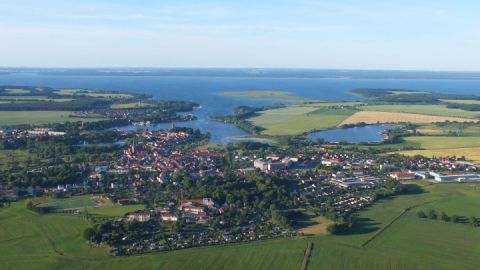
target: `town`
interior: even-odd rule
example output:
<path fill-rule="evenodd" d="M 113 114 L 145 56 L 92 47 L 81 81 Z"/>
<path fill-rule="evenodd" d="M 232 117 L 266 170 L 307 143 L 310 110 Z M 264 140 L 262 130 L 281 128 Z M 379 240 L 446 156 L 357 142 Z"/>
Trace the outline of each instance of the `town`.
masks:
<path fill-rule="evenodd" d="M 115 139 L 103 150 L 111 153 L 108 159 L 89 153 L 90 161 L 70 162 L 31 169 L 26 174 L 20 175 L 16 185 L 1 185 L 0 194 L 4 200 L 14 200 L 21 197 L 53 196 L 58 198 L 88 194 L 103 194 L 118 205 L 143 204 L 146 209 L 127 213 L 122 218 L 99 219 L 80 209 L 73 213 L 84 215 L 94 225 L 84 234 L 93 245 L 109 245 L 112 254 L 117 256 L 180 249 L 199 246 L 224 244 L 298 235 L 296 218 L 307 210 L 341 223 L 350 222 L 351 215 L 383 198 L 400 194 L 406 190 L 401 182 L 422 179 L 435 183 L 475 181 L 480 180 L 476 164 L 457 157 L 441 158 L 407 157 L 396 155 L 377 155 L 366 152 L 343 149 L 336 146 L 310 144 L 287 148 L 250 142 L 219 148 L 204 147 L 205 135 L 196 130 L 180 128 L 170 130 L 110 131 L 109 137 Z M 6 131 L 0 133 L 5 147 L 28 147 L 30 141 L 62 141 L 73 135 L 47 128 L 38 129 Z M 44 213 L 56 213 L 63 211 L 31 205 L 32 209 Z M 65 151 L 69 154 L 90 149 L 80 145 Z M 85 133 L 76 140 L 92 139 L 90 133 Z"/>

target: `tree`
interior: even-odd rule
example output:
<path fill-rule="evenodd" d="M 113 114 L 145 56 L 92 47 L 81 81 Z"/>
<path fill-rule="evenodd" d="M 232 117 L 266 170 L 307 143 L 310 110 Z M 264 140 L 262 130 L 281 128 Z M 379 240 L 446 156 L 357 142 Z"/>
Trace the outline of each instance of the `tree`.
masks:
<path fill-rule="evenodd" d="M 91 241 L 92 241 L 96 234 L 95 230 L 92 228 L 89 228 L 85 229 L 85 230 L 83 235 L 86 240 Z"/>
<path fill-rule="evenodd" d="M 470 216 L 470 223 L 475 227 L 479 226 L 479 219 L 476 219 L 478 218 L 472 216 L 471 218 Z"/>
<path fill-rule="evenodd" d="M 427 218 L 427 216 L 424 211 L 418 211 L 417 213 L 417 217 L 422 218 Z"/>
<path fill-rule="evenodd" d="M 457 223 L 461 222 L 460 221 L 460 217 L 456 215 L 453 215 L 451 218 L 452 222 Z"/>
<path fill-rule="evenodd" d="M 440 216 L 441 220 L 447 222 L 451 221 L 450 220 L 450 217 L 444 212 L 442 212 Z"/>

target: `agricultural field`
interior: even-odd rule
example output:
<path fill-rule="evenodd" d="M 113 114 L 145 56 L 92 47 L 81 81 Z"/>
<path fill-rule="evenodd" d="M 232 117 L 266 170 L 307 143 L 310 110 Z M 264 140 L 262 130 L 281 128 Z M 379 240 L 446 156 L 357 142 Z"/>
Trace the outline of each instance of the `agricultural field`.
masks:
<path fill-rule="evenodd" d="M 366 105 L 366 103 L 364 102 L 350 101 L 347 101 L 343 102 L 314 102 L 310 103 L 296 104 L 290 105 L 288 106 L 306 107 L 319 108 L 338 107 L 354 107 Z"/>
<path fill-rule="evenodd" d="M 480 100 L 453 100 L 443 99 L 440 101 L 447 103 L 465 104 L 469 104 L 480 105 Z"/>
<path fill-rule="evenodd" d="M 309 107 L 287 106 L 289 107 L 262 111 L 259 115 L 249 119 L 254 125 L 264 128 L 263 134 L 268 135 L 291 135 L 300 134 L 311 131 L 332 128 L 336 127 L 344 120 L 356 112 L 355 110 L 349 109 L 328 109 Z"/>
<path fill-rule="evenodd" d="M 155 107 L 156 105 L 152 103 L 140 102 L 134 102 L 130 103 L 122 103 L 112 104 L 111 107 L 113 109 L 125 109 L 140 108 L 144 108 Z"/>
<path fill-rule="evenodd" d="M 34 124 L 37 125 L 52 123 L 63 123 L 69 121 L 82 121 L 87 122 L 105 120 L 102 118 L 87 118 L 73 117 L 69 116 L 74 113 L 70 111 L 4 111 L 0 113 L 0 126 L 21 125 L 21 124 L 32 125 Z"/>
<path fill-rule="evenodd" d="M 27 94 L 31 93 L 31 91 L 27 89 L 17 88 L 6 88 L 5 91 L 9 94 Z"/>
<path fill-rule="evenodd" d="M 359 111 L 354 114 L 341 122 L 342 125 L 347 124 L 352 124 L 365 123 L 369 124 L 388 123 L 429 123 L 450 121 L 461 122 L 470 122 L 476 120 L 466 118 L 439 116 L 421 114 L 407 113 L 394 112 L 372 111 Z"/>
<path fill-rule="evenodd" d="M 0 269 L 31 269 L 33 264 L 35 269 L 169 269 L 299 269 L 308 241 L 314 244 L 307 269 L 357 269 L 361 270 L 392 269 L 480 269 L 480 260 L 477 255 L 480 251 L 480 229 L 467 224 L 457 224 L 438 220 L 420 219 L 415 215 L 418 210 L 428 211 L 433 210 L 463 217 L 480 216 L 480 202 L 477 198 L 480 194 L 480 184 L 474 183 L 431 184 L 424 182 L 409 182 L 408 186 L 411 193 L 379 201 L 371 207 L 358 213 L 355 217 L 356 225 L 354 230 L 349 234 L 337 236 L 327 235 L 262 241 L 246 244 L 237 244 L 218 247 L 195 248 L 165 253 L 148 254 L 143 256 L 111 257 L 105 248 L 90 247 L 82 237 L 83 230 L 90 225 L 79 215 L 52 214 L 40 215 L 25 209 L 26 201 L 17 202 L 0 211 Z"/>
<path fill-rule="evenodd" d="M 117 98 L 121 99 L 132 98 L 133 96 L 129 94 L 121 93 L 96 92 L 96 91 L 84 89 L 71 89 L 63 88 L 65 89 L 61 89 L 54 91 L 55 94 L 68 96 L 81 95 L 104 98 Z"/>
<path fill-rule="evenodd" d="M 50 99 L 46 96 L 10 96 L 1 96 L 0 94 L 0 100 L 12 100 L 19 101 L 23 100 L 27 101 L 36 100 L 48 100 Z"/>
<path fill-rule="evenodd" d="M 455 125 L 440 126 L 432 125 L 425 125 L 418 128 L 417 131 L 425 135 L 431 135 L 429 136 L 406 137 L 401 145 L 408 145 L 409 147 L 420 148 L 419 150 L 414 150 L 398 151 L 398 153 L 410 156 L 421 155 L 429 157 L 438 156 L 464 156 L 470 160 L 480 162 L 480 126 L 476 125 L 469 125 L 463 126 L 460 124 Z M 461 135 L 459 136 L 446 136 L 452 132 Z"/>
<path fill-rule="evenodd" d="M 480 112 L 471 111 L 467 111 L 459 109 L 446 108 L 446 105 L 368 105 L 362 107 L 362 110 L 369 111 L 391 112 L 402 113 L 408 113 L 429 115 L 450 117 L 465 118 L 480 119 Z"/>

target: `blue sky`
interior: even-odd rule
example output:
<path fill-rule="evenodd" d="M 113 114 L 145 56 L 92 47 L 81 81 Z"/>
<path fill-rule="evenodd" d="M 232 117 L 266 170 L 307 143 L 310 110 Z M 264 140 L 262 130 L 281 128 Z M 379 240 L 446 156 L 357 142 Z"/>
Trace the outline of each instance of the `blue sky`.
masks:
<path fill-rule="evenodd" d="M 469 70 L 480 70 L 480 2 L 463 0 L 453 1 L 431 0 L 417 1 L 344 0 L 340 1 L 306 0 L 217 1 L 121 0 L 15 0 L 0 2 L 0 66 L 123 67 L 129 66 L 144 67 L 295 67 L 318 68 L 367 69 Z"/>

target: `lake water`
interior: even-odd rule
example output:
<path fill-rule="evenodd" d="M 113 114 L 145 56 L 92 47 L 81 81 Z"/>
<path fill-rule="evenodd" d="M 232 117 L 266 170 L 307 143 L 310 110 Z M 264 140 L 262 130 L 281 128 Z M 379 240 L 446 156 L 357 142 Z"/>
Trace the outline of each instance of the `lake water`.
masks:
<path fill-rule="evenodd" d="M 329 130 L 314 132 L 307 136 L 315 142 L 319 137 L 325 141 L 334 143 L 343 142 L 351 143 L 366 142 L 374 143 L 376 142 L 380 142 L 384 140 L 384 136 L 383 132 L 387 130 L 391 130 L 400 127 L 397 125 L 369 125 L 365 126 L 362 126 L 346 128 L 338 128 Z"/>
<path fill-rule="evenodd" d="M 199 120 L 189 122 L 177 123 L 177 126 L 184 126 L 198 128 L 203 132 L 210 132 L 212 136 L 211 143 L 228 143 L 231 136 L 243 136 L 247 135 L 244 131 L 232 125 L 209 120 L 209 116 L 230 114 L 236 106 L 242 105 L 257 106 L 268 106 L 279 102 L 278 100 L 264 99 L 253 99 L 242 97 L 233 97 L 221 96 L 220 93 L 226 91 L 249 91 L 266 90 L 283 91 L 295 96 L 313 99 L 326 100 L 357 100 L 362 99 L 349 93 L 349 90 L 357 88 L 388 88 L 422 90 L 468 94 L 480 94 L 480 80 L 467 80 L 417 79 L 351 79 L 343 78 L 329 79 L 301 78 L 239 77 L 178 76 L 69 76 L 41 75 L 34 73 L 12 73 L 5 75 L 0 75 L 0 85 L 37 86 L 62 87 L 80 87 L 103 90 L 131 91 L 153 95 L 154 99 L 165 100 L 190 100 L 198 103 L 202 106 L 193 112 Z M 169 128 L 172 124 L 162 124 L 154 128 Z M 136 127 L 125 127 L 131 129 Z"/>

